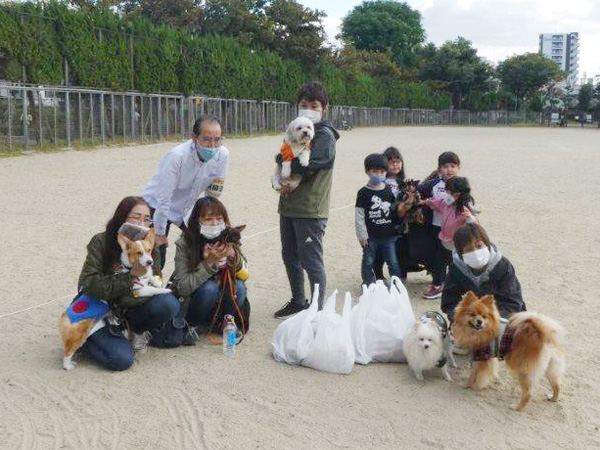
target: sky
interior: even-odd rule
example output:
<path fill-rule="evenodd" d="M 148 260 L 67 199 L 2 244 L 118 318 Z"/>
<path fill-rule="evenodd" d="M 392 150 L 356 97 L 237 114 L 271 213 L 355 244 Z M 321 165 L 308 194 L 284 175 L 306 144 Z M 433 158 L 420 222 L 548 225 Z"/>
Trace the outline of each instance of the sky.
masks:
<path fill-rule="evenodd" d="M 600 74 L 600 0 L 410 0 L 406 0 L 407 5 L 421 12 L 427 41 L 440 45 L 446 41 L 461 36 L 471 41 L 480 55 L 495 64 L 514 54 L 538 51 L 540 33 L 558 33 L 579 32 L 580 42 L 580 55 L 579 76 L 586 72 L 588 77 Z M 322 10 L 329 16 L 323 21 L 330 42 L 339 45 L 335 40 L 342 20 L 353 8 L 363 2 L 354 0 L 297 0 L 302 4 L 312 9 Z"/>

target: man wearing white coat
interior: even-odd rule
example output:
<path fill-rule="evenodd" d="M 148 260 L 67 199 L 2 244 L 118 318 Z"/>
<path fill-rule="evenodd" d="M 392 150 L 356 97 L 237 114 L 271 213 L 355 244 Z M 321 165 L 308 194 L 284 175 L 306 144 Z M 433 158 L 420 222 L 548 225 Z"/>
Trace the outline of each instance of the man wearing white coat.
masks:
<path fill-rule="evenodd" d="M 161 266 L 165 265 L 166 250 L 170 225 L 172 223 L 183 229 L 187 218 L 197 199 L 206 195 L 218 197 L 222 193 L 228 165 L 229 153 L 228 149 L 222 145 L 222 129 L 220 119 L 211 115 L 202 115 L 194 124 L 191 139 L 175 147 L 162 157 L 156 174 L 151 178 L 143 192 L 142 196 L 153 210 L 153 221 L 156 234 L 156 243 L 161 255 Z"/>

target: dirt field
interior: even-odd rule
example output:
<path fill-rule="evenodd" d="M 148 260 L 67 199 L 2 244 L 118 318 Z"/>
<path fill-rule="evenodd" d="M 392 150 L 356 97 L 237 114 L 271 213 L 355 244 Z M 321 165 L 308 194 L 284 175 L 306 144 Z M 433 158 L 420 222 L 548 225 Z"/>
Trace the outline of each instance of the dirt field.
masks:
<path fill-rule="evenodd" d="M 109 373 L 82 357 L 73 372 L 62 371 L 57 319 L 73 294 L 89 238 L 102 229 L 122 196 L 139 194 L 163 155 L 174 143 L 26 156 L 0 160 L 0 209 L 2 216 L 0 239 L 0 449 L 193 449 L 290 448 L 525 449 L 600 449 L 600 380 L 598 279 L 600 263 L 600 134 L 596 129 L 416 128 L 367 128 L 343 133 L 338 145 L 330 218 L 325 243 L 329 290 L 358 292 L 360 280 L 360 251 L 354 233 L 353 208 L 356 192 L 366 180 L 362 167 L 364 156 L 392 144 L 401 148 L 409 177 L 424 178 L 435 166 L 438 153 L 445 150 L 456 150 L 463 161 L 462 173 L 470 179 L 481 221 L 499 248 L 515 265 L 528 307 L 560 320 L 569 331 L 566 343 L 568 373 L 562 400 L 555 405 L 544 400 L 550 388 L 544 383 L 534 390 L 534 399 L 523 414 L 510 410 L 520 392 L 503 367 L 500 381 L 484 393 L 463 390 L 467 368 L 451 370 L 455 381 L 449 385 L 437 371 L 419 383 L 405 364 L 359 366 L 347 377 L 276 363 L 270 355 L 269 342 L 278 322 L 271 314 L 290 297 L 281 258 L 276 207 L 277 199 L 268 182 L 280 136 L 226 141 L 232 157 L 224 198 L 234 224 L 248 223 L 244 247 L 251 264 L 249 295 L 253 310 L 251 332 L 231 361 L 205 340 L 195 347 L 169 350 L 151 349 L 125 373 Z M 439 307 L 439 302 L 419 298 L 429 280 L 425 273 L 409 275 L 408 288 L 418 312 Z M 50 302 L 17 314 L 13 312 Z"/>

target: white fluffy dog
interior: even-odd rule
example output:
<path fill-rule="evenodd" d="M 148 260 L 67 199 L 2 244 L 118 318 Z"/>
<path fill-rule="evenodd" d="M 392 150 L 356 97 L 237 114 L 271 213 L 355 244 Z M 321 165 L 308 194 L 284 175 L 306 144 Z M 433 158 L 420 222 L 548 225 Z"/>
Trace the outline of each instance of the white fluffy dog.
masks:
<path fill-rule="evenodd" d="M 433 369 L 437 367 L 440 368 L 444 377 L 448 381 L 453 381 L 448 371 L 448 359 L 456 368 L 456 364 L 450 351 L 447 350 L 445 343 L 445 332 L 447 335 L 447 325 L 444 330 L 436 320 L 426 314 L 413 324 L 405 337 L 403 344 L 403 350 L 408 363 L 418 380 L 424 380 L 423 371 Z"/>
<path fill-rule="evenodd" d="M 276 169 L 272 177 L 272 186 L 276 191 L 280 191 L 283 186 L 289 186 L 293 191 L 300 183 L 301 175 L 291 174 L 291 168 L 292 160 L 297 157 L 301 165 L 304 167 L 308 166 L 310 155 L 310 143 L 314 136 L 314 125 L 308 118 L 300 117 L 294 120 L 288 125 L 285 138 L 280 151 L 282 158 L 282 163 L 280 167 L 278 163 Z"/>

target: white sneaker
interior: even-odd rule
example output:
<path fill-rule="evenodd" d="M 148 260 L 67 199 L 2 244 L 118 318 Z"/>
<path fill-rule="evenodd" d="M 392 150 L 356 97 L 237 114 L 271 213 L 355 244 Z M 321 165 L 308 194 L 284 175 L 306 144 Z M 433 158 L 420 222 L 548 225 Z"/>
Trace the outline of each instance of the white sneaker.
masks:
<path fill-rule="evenodd" d="M 146 352 L 148 343 L 150 339 L 150 335 L 147 331 L 140 334 L 132 332 L 132 337 L 131 344 L 133 349 L 135 353 L 143 354 Z"/>

